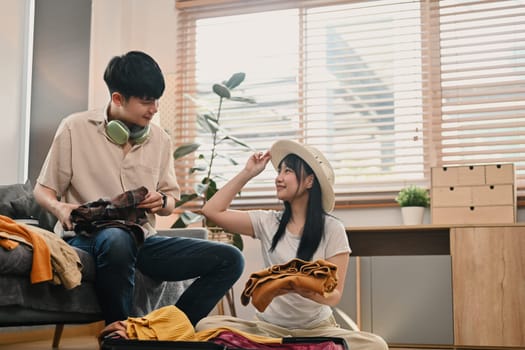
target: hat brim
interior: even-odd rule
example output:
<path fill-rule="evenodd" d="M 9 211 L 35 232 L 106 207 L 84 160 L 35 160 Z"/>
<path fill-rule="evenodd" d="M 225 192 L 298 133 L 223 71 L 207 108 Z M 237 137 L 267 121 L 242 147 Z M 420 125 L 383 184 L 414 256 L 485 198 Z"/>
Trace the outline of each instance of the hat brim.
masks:
<path fill-rule="evenodd" d="M 320 185 L 322 194 L 322 203 L 323 209 L 327 212 L 331 212 L 334 207 L 335 197 L 333 187 L 333 171 L 328 160 L 326 158 L 320 151 L 310 146 L 291 140 L 279 140 L 274 143 L 270 149 L 271 161 L 275 169 L 277 170 L 280 163 L 287 155 L 294 154 L 298 156 L 306 162 L 312 169 Z M 327 176 L 326 171 L 331 173 L 330 178 Z"/>

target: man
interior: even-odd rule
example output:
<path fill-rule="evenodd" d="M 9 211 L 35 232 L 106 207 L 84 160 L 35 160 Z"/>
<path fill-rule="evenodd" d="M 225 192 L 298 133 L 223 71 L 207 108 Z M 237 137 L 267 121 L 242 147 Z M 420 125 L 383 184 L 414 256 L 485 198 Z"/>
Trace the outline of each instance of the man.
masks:
<path fill-rule="evenodd" d="M 177 307 L 185 312 L 194 325 L 210 311 L 239 277 L 244 267 L 243 256 L 237 248 L 229 245 L 203 240 L 176 237 L 172 238 L 155 235 L 155 215 L 170 215 L 180 194 L 174 170 L 171 139 L 163 129 L 150 122 L 158 109 L 158 101 L 165 89 L 164 78 L 159 66 L 150 56 L 142 52 L 132 51 L 111 59 L 104 73 L 104 78 L 110 94 L 109 104 L 102 110 L 87 111 L 70 115 L 61 122 L 33 191 L 37 202 L 59 219 L 55 231 L 66 239 L 68 243 L 92 254 L 96 264 L 96 289 L 106 323 L 124 319 L 131 315 L 135 268 L 156 280 L 176 281 L 197 278 L 178 300 Z M 121 220 L 112 225 L 98 227 L 92 232 L 76 232 L 72 213 L 82 208 L 89 211 L 89 204 L 104 198 L 115 198 L 143 187 L 148 190 L 133 209 L 146 215 L 140 224 L 144 234 L 141 241 Z"/>

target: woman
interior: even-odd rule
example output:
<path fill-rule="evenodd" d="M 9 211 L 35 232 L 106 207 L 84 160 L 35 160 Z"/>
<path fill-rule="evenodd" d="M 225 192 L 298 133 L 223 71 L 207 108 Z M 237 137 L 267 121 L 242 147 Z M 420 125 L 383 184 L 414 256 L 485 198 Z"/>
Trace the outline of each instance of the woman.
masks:
<path fill-rule="evenodd" d="M 389 348 L 382 338 L 370 333 L 342 329 L 336 324 L 331 307 L 338 304 L 342 297 L 349 259 L 350 249 L 344 226 L 339 220 L 328 214 L 334 207 L 334 194 L 333 190 L 334 176 L 333 170 L 324 155 L 313 147 L 293 141 L 283 140 L 275 142 L 269 152 L 252 154 L 243 170 L 232 179 L 206 203 L 202 210 L 207 219 L 228 231 L 247 235 L 260 240 L 263 259 L 266 267 L 285 263 L 295 258 L 310 261 L 321 259 L 337 265 L 338 283 L 336 288 L 325 296 L 305 289 L 296 289 L 291 292 L 275 297 L 263 312 L 256 312 L 256 320 L 248 321 L 228 316 L 212 316 L 202 319 L 196 326 L 197 331 L 224 326 L 232 327 L 249 333 L 272 337 L 295 336 L 293 337 L 316 336 L 340 337 L 345 339 L 352 350 L 361 349 L 376 349 L 385 350 Z M 284 203 L 284 211 L 262 210 L 243 211 L 228 209 L 234 198 L 250 180 L 262 172 L 270 160 L 278 172 L 275 180 L 277 197 Z"/>

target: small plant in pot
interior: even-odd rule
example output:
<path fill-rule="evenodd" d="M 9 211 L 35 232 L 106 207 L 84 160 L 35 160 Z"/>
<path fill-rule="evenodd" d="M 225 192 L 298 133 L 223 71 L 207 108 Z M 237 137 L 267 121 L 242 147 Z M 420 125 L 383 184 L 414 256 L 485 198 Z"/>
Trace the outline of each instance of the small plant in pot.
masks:
<path fill-rule="evenodd" d="M 426 208 L 430 206 L 430 197 L 428 191 L 424 188 L 414 185 L 412 185 L 402 188 L 394 200 L 400 205 L 404 224 L 411 225 L 418 224 L 422 224 L 425 207 Z"/>

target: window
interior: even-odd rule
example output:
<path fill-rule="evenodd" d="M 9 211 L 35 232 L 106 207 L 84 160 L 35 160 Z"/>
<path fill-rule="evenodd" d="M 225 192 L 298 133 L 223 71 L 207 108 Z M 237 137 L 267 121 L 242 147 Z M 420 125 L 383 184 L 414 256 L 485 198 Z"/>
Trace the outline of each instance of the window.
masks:
<path fill-rule="evenodd" d="M 228 101 L 223 104 L 221 123 L 234 136 L 259 150 L 265 150 L 277 139 L 296 139 L 318 147 L 330 160 L 336 172 L 336 196 L 338 202 L 391 200 L 402 186 L 413 183 L 429 187 L 430 167 L 437 166 L 482 163 L 516 163 L 519 190 L 525 191 L 525 1 L 469 1 L 465 0 L 419 1 L 399 0 L 355 1 L 319 1 L 251 0 L 195 1 L 176 1 L 179 11 L 177 48 L 179 55 L 177 73 L 171 77 L 174 111 L 162 117 L 162 122 L 172 134 L 177 145 L 199 141 L 202 150 L 209 150 L 211 143 L 208 134 L 202 133 L 195 121 L 196 105 L 187 95 L 206 102 L 214 110 L 219 99 L 211 91 L 212 85 L 239 71 L 246 72 L 246 80 L 236 91 L 254 98 L 258 103 L 251 105 Z M 269 168 L 246 186 L 237 204 L 274 204 L 273 170 Z M 220 160 L 214 164 L 214 172 L 225 180 L 237 173 L 249 155 L 225 143 L 220 151 L 238 160 L 239 168 Z M 184 190 L 189 191 L 201 178 L 187 172 L 199 159 L 189 157 L 177 163 L 177 173 Z"/>

